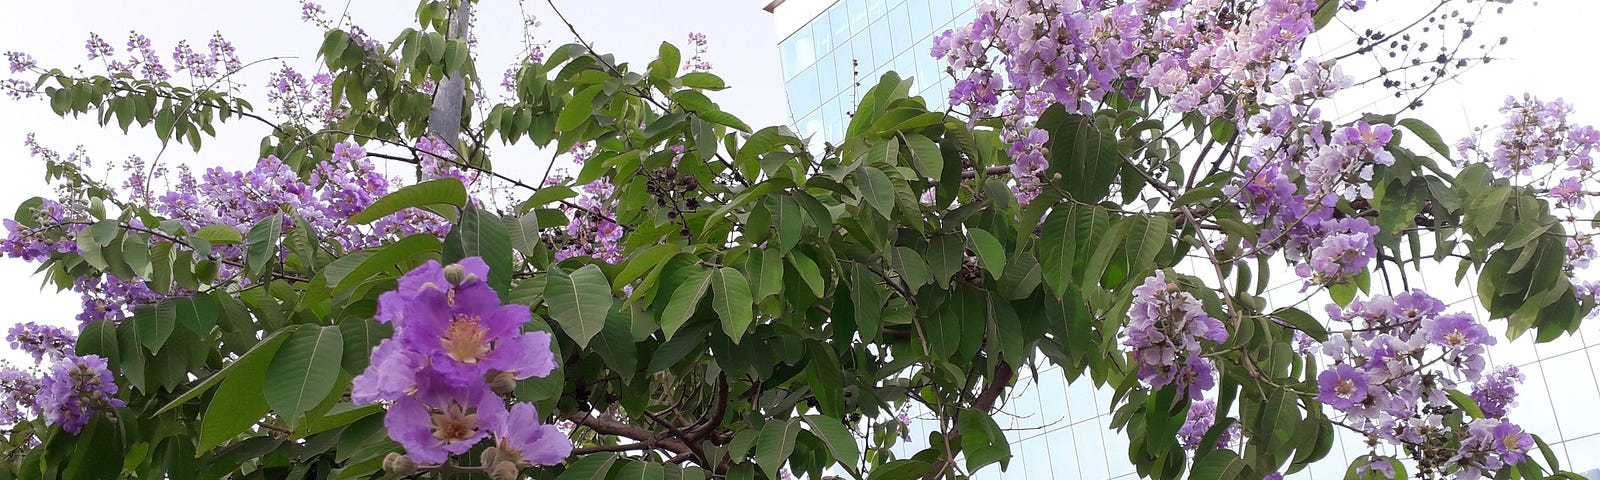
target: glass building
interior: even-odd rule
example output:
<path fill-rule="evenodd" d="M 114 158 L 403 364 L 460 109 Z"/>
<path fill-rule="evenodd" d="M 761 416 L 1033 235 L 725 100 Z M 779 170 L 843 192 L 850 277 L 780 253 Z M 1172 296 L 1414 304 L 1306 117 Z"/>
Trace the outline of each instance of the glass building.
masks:
<path fill-rule="evenodd" d="M 890 70 L 915 79 L 913 92 L 921 93 L 935 109 L 945 104 L 952 81 L 940 61 L 928 55 L 935 35 L 974 19 L 977 0 L 771 0 L 764 8 L 773 14 L 779 40 L 782 72 L 791 118 L 796 131 L 817 141 L 839 141 L 859 96 L 876 83 L 878 77 Z M 1012 459 L 1006 472 L 992 466 L 974 478 L 1038 479 L 1057 478 L 1114 479 L 1137 477 L 1127 457 L 1127 434 L 1110 429 L 1110 389 L 1097 389 L 1087 379 L 1069 384 L 1056 366 L 1031 375 L 1025 369 L 996 419 L 1012 441 Z M 1512 342 L 1503 338 L 1489 352 L 1491 363 L 1517 365 L 1526 378 L 1510 418 L 1549 443 L 1562 468 L 1600 480 L 1600 415 L 1593 409 L 1600 404 L 1600 329 L 1586 327 L 1578 333 L 1536 347 L 1528 337 Z M 1369 452 L 1362 437 L 1343 430 L 1327 458 L 1288 478 L 1341 479 L 1351 460 Z M 1422 279 L 1422 288 L 1450 304 L 1450 311 L 1470 311 L 1486 319 L 1472 279 L 1457 287 L 1451 278 L 1432 278 L 1417 271 L 1409 274 Z M 1297 304 L 1300 281 L 1295 279 L 1270 290 L 1266 296 L 1272 304 Z M 938 423 L 926 419 L 911 425 L 913 444 L 903 445 L 902 458 L 915 453 Z M 1490 322 L 1490 331 L 1504 331 L 1502 321 Z M 1313 304 L 1331 303 L 1325 296 L 1312 299 Z M 1286 270 L 1275 278 L 1297 278 Z"/>

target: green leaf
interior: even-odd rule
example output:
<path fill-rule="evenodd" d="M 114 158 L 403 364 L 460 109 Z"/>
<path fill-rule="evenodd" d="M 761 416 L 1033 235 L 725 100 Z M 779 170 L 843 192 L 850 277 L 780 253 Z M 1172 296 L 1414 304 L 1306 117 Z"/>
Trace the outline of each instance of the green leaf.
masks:
<path fill-rule="evenodd" d="M 176 308 L 166 300 L 155 305 L 141 305 L 134 308 L 132 321 L 137 325 L 141 344 L 147 348 L 152 354 L 158 353 L 166 341 L 174 331 L 176 324 Z"/>
<path fill-rule="evenodd" d="M 548 204 L 577 196 L 577 193 L 570 188 L 564 185 L 548 185 L 541 188 L 526 200 L 522 204 L 518 209 L 519 212 L 526 212 L 536 207 L 548 205 Z"/>
<path fill-rule="evenodd" d="M 690 72 L 683 75 L 680 79 L 685 87 L 709 90 L 721 90 L 727 87 L 723 79 L 714 74 L 706 72 Z"/>
<path fill-rule="evenodd" d="M 1272 313 L 1272 317 L 1276 318 L 1305 333 L 1319 342 L 1326 341 L 1328 337 L 1328 333 L 1325 327 L 1309 314 L 1296 308 L 1282 308 Z"/>
<path fill-rule="evenodd" d="M 1438 132 L 1426 123 L 1420 120 L 1412 118 L 1399 120 L 1398 124 L 1408 129 L 1435 151 L 1447 159 L 1450 158 L 1450 149 Z"/>
<path fill-rule="evenodd" d="M 264 375 L 265 368 L 285 339 L 290 336 L 285 333 L 292 332 L 291 328 L 275 332 L 257 344 L 244 354 L 181 395 L 171 401 L 150 416 L 158 416 L 179 406 L 195 398 L 224 381 L 228 376 L 240 371 L 254 371 L 256 375 Z"/>
<path fill-rule="evenodd" d="M 586 265 L 569 274 L 559 269 L 550 269 L 544 296 L 549 307 L 549 314 L 580 347 L 587 347 L 590 341 L 604 328 L 607 315 L 612 305 L 611 289 L 604 273 L 596 265 Z"/>
<path fill-rule="evenodd" d="M 80 334 L 73 353 L 80 356 L 89 355 L 98 355 L 114 364 L 118 361 L 119 353 L 116 328 L 114 323 L 108 320 L 98 320 L 85 325 Z"/>
<path fill-rule="evenodd" d="M 592 347 L 612 370 L 618 372 L 625 381 L 631 378 L 631 374 L 637 370 L 637 346 L 631 337 L 632 317 L 631 307 L 623 306 L 619 303 L 609 313 L 602 331 L 592 343 Z"/>
<path fill-rule="evenodd" d="M 1476 401 L 1467 394 L 1457 390 L 1451 389 L 1444 390 L 1450 401 L 1472 418 L 1476 419 L 1485 418 L 1485 415 Z"/>
<path fill-rule="evenodd" d="M 459 208 L 465 205 L 467 196 L 464 185 L 456 178 L 441 178 L 404 187 L 375 201 L 365 209 L 350 218 L 350 222 L 356 224 L 367 224 L 401 211 L 407 208 L 416 208 L 432 205 L 449 205 Z"/>
<path fill-rule="evenodd" d="M 1190 478 L 1194 480 L 1229 480 L 1241 478 L 1248 478 L 1249 469 L 1245 462 L 1239 458 L 1237 454 L 1230 450 L 1221 449 L 1212 451 L 1195 462 Z"/>
<path fill-rule="evenodd" d="M 894 188 L 887 174 L 875 167 L 865 166 L 858 170 L 858 179 L 863 199 L 886 218 L 893 218 L 891 214 L 894 206 Z"/>
<path fill-rule="evenodd" d="M 386 323 L 381 323 L 369 318 L 362 318 L 350 317 L 344 319 L 337 324 L 343 338 L 343 349 L 341 367 L 351 375 L 358 375 L 366 369 L 370 362 L 370 357 L 373 350 L 381 340 L 392 337 L 393 333 L 393 326 Z"/>
<path fill-rule="evenodd" d="M 577 93 L 564 106 L 556 121 L 556 130 L 564 132 L 573 130 L 585 123 L 594 113 L 592 105 L 595 98 L 603 89 L 603 85 L 594 85 Z"/>
<path fill-rule="evenodd" d="M 873 469 L 868 476 L 868 480 L 910 480 L 922 478 L 932 471 L 932 465 L 925 461 L 912 459 L 902 459 L 889 462 Z"/>
<path fill-rule="evenodd" d="M 808 415 L 801 418 L 811 427 L 810 431 L 822 440 L 837 462 L 847 470 L 855 472 L 857 465 L 860 461 L 860 452 L 862 447 L 858 445 L 854 436 L 844 427 L 841 419 L 818 415 Z"/>
<path fill-rule="evenodd" d="M 215 299 L 207 294 L 197 294 L 190 297 L 171 298 L 162 300 L 161 303 L 171 303 L 175 309 L 177 322 L 203 338 L 208 335 L 216 324 L 219 306 Z"/>
<path fill-rule="evenodd" d="M 278 254 L 278 243 L 282 236 L 282 214 L 278 213 L 261 220 L 252 227 L 248 235 L 247 262 L 248 270 L 254 274 L 262 273 L 269 261 L 275 258 Z"/>
<path fill-rule="evenodd" d="M 681 53 L 677 47 L 668 42 L 662 42 L 658 49 L 658 57 L 649 64 L 648 71 L 652 77 L 664 79 L 670 79 L 676 76 L 681 60 Z"/>
<path fill-rule="evenodd" d="M 938 236 L 929 242 L 923 255 L 927 262 L 929 272 L 935 285 L 942 288 L 948 284 L 953 275 L 961 269 L 964 255 L 964 239 L 958 236 L 945 234 Z"/>
<path fill-rule="evenodd" d="M 263 341 L 229 367 L 229 371 L 205 410 L 201 424 L 197 452 L 204 453 L 250 428 L 270 410 L 263 394 L 268 370 L 283 342 L 289 335 L 280 333 Z"/>
<path fill-rule="evenodd" d="M 517 217 L 506 217 L 502 219 L 512 246 L 526 257 L 533 257 L 540 249 L 541 245 L 537 215 L 532 213 L 528 213 Z"/>
<path fill-rule="evenodd" d="M 904 134 L 902 138 L 910 151 L 915 168 L 923 177 L 930 178 L 937 182 L 942 178 L 944 158 L 939 146 L 932 140 L 925 136 L 917 134 Z"/>
<path fill-rule="evenodd" d="M 1005 465 L 1011 456 L 1009 442 L 1004 433 L 989 414 L 975 410 L 960 410 L 958 422 L 961 433 L 961 448 L 965 456 L 967 471 L 974 472 L 987 465 L 998 461 Z"/>
<path fill-rule="evenodd" d="M 1314 14 L 1313 19 L 1314 31 L 1320 30 L 1329 24 L 1340 9 L 1343 2 L 1330 0 L 1322 2 Z"/>
<path fill-rule="evenodd" d="M 558 476 L 556 480 L 605 480 L 608 473 L 617 459 L 617 455 L 610 453 L 598 453 L 585 455 L 570 463 L 564 471 Z"/>
<path fill-rule="evenodd" d="M 755 449 L 756 461 L 760 468 L 772 478 L 776 478 L 780 469 L 794 451 L 796 439 L 800 430 L 800 424 L 794 419 L 781 420 L 772 419 L 762 429 L 756 442 Z"/>
<path fill-rule="evenodd" d="M 728 267 L 721 267 L 711 276 L 711 284 L 714 295 L 713 307 L 720 317 L 724 331 L 737 345 L 754 319 L 750 286 L 745 276 L 738 270 Z"/>
<path fill-rule="evenodd" d="M 446 237 L 443 246 L 443 257 L 446 262 L 454 263 L 469 257 L 480 257 L 489 266 L 487 283 L 503 297 L 508 293 L 513 273 L 513 261 L 510 235 L 499 218 L 482 210 L 475 206 L 470 205 L 461 211 L 460 222 L 455 225 Z"/>
<path fill-rule="evenodd" d="M 300 328 L 291 335 L 273 357 L 267 371 L 262 393 L 267 403 L 289 426 L 296 424 L 301 414 L 320 403 L 331 392 L 339 373 L 343 348 L 342 332 L 335 326 L 307 326 Z"/>
<path fill-rule="evenodd" d="M 712 270 L 693 265 L 685 268 L 691 268 L 695 270 L 682 278 L 682 282 L 671 286 L 671 292 L 667 302 L 661 312 L 659 319 L 662 330 L 668 339 L 693 316 L 711 281 Z"/>
<path fill-rule="evenodd" d="M 994 277 L 999 278 L 1005 269 L 1007 261 L 1004 248 L 996 237 L 984 230 L 975 228 L 967 230 L 982 267 L 989 271 Z"/>
<path fill-rule="evenodd" d="M 1109 131 L 1103 131 L 1095 126 L 1092 117 L 1066 113 L 1060 105 L 1055 105 L 1044 111 L 1035 124 L 1050 133 L 1049 154 L 1050 171 L 1061 175 L 1061 179 L 1055 181 L 1074 199 L 1083 203 L 1093 203 L 1102 200 L 1109 194 L 1111 186 L 1123 164 L 1123 158 L 1117 148 L 1117 138 Z"/>
<path fill-rule="evenodd" d="M 110 244 L 117 236 L 120 231 L 120 224 L 118 220 L 113 219 L 99 220 L 88 228 L 91 239 L 99 246 L 104 247 Z"/>
<path fill-rule="evenodd" d="M 194 236 L 205 239 L 214 245 L 237 244 L 243 242 L 243 236 L 234 228 L 230 226 L 218 224 L 213 224 L 198 229 L 194 234 Z"/>

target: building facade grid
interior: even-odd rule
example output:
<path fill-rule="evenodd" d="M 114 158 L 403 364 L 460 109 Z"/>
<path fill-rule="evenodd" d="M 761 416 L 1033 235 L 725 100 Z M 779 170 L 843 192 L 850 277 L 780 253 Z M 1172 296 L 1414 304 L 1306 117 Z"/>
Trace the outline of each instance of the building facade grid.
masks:
<path fill-rule="evenodd" d="M 943 109 L 953 84 L 941 61 L 930 56 L 933 39 L 941 32 L 974 19 L 977 0 L 809 0 L 824 3 L 814 17 L 779 42 L 782 74 L 792 121 L 802 137 L 838 143 L 859 95 L 873 86 L 884 72 L 892 70 L 914 79 L 913 91 L 925 97 L 931 109 Z M 1127 456 L 1127 434 L 1110 429 L 1110 389 L 1095 388 L 1086 378 L 1069 383 L 1057 366 L 1047 366 L 1036 373 L 1024 370 L 997 419 L 1012 442 L 1013 459 L 1005 472 L 991 466 L 974 477 L 980 479 L 1047 478 L 1120 479 L 1138 476 Z M 1527 377 L 1510 417 L 1547 440 L 1563 469 L 1583 472 L 1600 466 L 1600 378 L 1600 333 L 1587 329 L 1546 344 L 1534 345 L 1529 337 L 1512 342 L 1503 338 L 1490 351 L 1490 363 L 1516 365 Z M 1363 438 L 1342 429 L 1328 457 L 1289 478 L 1342 479 L 1351 460 L 1369 452 Z M 1450 304 L 1452 310 L 1468 310 L 1485 319 L 1472 277 L 1460 284 L 1411 271 L 1422 288 Z M 918 419 L 910 427 L 911 440 L 896 449 L 905 458 L 926 447 L 927 434 L 938 429 L 937 421 Z M 1297 304 L 1299 281 L 1289 281 L 1266 293 L 1272 304 Z M 1501 323 L 1491 323 L 1491 331 L 1501 329 Z M 1329 303 L 1325 296 L 1311 304 Z M 1286 272 L 1276 278 L 1295 278 Z M 1589 476 L 1600 480 L 1600 470 Z"/>

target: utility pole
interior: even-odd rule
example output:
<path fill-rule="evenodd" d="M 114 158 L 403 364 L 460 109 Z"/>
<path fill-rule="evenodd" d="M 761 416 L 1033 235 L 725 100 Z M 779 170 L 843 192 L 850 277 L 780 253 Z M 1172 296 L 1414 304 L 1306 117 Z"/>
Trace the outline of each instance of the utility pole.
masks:
<path fill-rule="evenodd" d="M 459 139 L 461 127 L 461 119 L 465 98 L 465 79 L 461 72 L 452 72 L 435 89 L 429 120 L 429 132 L 450 146 L 452 150 L 459 151 Z M 451 15 L 448 39 L 467 38 L 470 22 L 472 0 L 461 0 L 459 6 Z"/>

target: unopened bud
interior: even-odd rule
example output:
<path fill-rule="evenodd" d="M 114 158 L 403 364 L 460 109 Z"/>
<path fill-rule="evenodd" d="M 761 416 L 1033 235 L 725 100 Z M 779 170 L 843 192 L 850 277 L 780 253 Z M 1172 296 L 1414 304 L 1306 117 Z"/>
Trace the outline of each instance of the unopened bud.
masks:
<path fill-rule="evenodd" d="M 514 462 L 504 461 L 494 465 L 488 476 L 492 480 L 516 480 L 518 477 L 519 470 Z"/>
<path fill-rule="evenodd" d="M 397 476 L 405 476 L 410 475 L 418 471 L 417 465 L 407 456 L 396 452 L 391 452 L 385 458 L 383 462 L 383 470 Z"/>
<path fill-rule="evenodd" d="M 489 447 L 482 452 L 480 456 L 480 461 L 482 465 L 495 465 L 503 460 L 501 452 L 497 447 Z"/>
<path fill-rule="evenodd" d="M 516 381 L 515 376 L 511 372 L 491 371 L 488 375 L 488 381 L 493 392 L 500 395 L 508 395 L 512 393 L 516 386 Z"/>
<path fill-rule="evenodd" d="M 459 264 L 451 264 L 443 267 L 443 272 L 446 279 L 453 285 L 461 285 L 466 279 L 467 273 L 464 267 Z"/>

